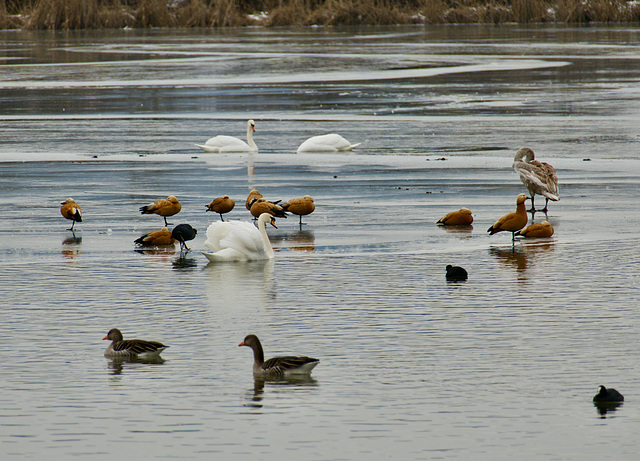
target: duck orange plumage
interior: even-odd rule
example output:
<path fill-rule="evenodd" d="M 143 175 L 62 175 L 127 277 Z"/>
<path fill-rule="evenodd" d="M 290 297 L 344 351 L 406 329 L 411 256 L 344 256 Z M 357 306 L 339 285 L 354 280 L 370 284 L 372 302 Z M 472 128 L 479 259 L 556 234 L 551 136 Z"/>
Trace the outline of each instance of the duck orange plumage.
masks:
<path fill-rule="evenodd" d="M 512 232 L 512 240 L 515 240 L 515 232 L 516 232 L 525 227 L 528 221 L 527 212 L 524 203 L 528 197 L 523 193 L 518 195 L 516 201 L 517 207 L 515 212 L 503 216 L 490 227 L 487 231 L 492 235 L 499 232 L 504 231 Z"/>
<path fill-rule="evenodd" d="M 304 195 L 303 197 L 297 198 L 292 199 L 282 205 L 282 208 L 286 211 L 296 215 L 299 215 L 300 219 L 300 228 L 302 225 L 302 216 L 311 214 L 315 210 L 315 206 L 314 199 L 308 195 Z"/>
<path fill-rule="evenodd" d="M 162 228 L 161 230 L 151 231 L 143 235 L 134 241 L 138 245 L 144 246 L 167 245 L 174 245 L 176 241 L 172 236 L 172 232 L 168 230 L 167 226 Z"/>
<path fill-rule="evenodd" d="M 261 193 L 258 190 L 255 189 L 251 190 L 246 200 L 245 205 L 246 207 L 250 212 L 252 204 L 259 198 L 263 197 Z"/>
<path fill-rule="evenodd" d="M 175 196 L 169 196 L 165 199 L 161 199 L 140 208 L 141 214 L 157 214 L 163 217 L 165 222 L 165 226 L 168 226 L 166 218 L 174 215 L 181 211 L 181 204 Z"/>
<path fill-rule="evenodd" d="M 235 206 L 235 201 L 231 199 L 227 194 L 222 197 L 215 198 L 210 204 L 206 205 L 207 209 L 206 211 L 212 211 L 217 213 L 220 215 L 222 222 L 224 220 L 222 215 L 231 211 Z"/>
<path fill-rule="evenodd" d="M 546 238 L 551 237 L 554 233 L 554 229 L 548 221 L 544 221 L 539 223 L 534 223 L 519 231 L 514 235 L 520 235 L 526 238 Z"/>
<path fill-rule="evenodd" d="M 67 229 L 73 231 L 75 222 L 82 222 L 82 214 L 80 206 L 72 198 L 68 198 L 63 202 L 61 202 L 61 206 L 60 211 L 63 217 L 73 221 L 71 228 Z"/>
<path fill-rule="evenodd" d="M 471 210 L 467 208 L 461 208 L 457 211 L 454 211 L 447 214 L 439 220 L 438 219 L 437 224 L 448 225 L 471 225 L 473 221 L 473 218 Z"/>
<path fill-rule="evenodd" d="M 282 206 L 270 202 L 263 197 L 256 199 L 250 209 L 251 214 L 257 219 L 262 213 L 268 213 L 273 216 L 280 217 L 287 217 L 287 216 Z"/>

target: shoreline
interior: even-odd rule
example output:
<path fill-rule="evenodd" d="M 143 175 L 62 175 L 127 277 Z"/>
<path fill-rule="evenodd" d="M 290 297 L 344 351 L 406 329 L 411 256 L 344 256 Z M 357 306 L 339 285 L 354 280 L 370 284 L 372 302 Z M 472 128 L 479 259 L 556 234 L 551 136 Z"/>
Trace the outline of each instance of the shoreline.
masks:
<path fill-rule="evenodd" d="M 56 30 L 154 28 L 219 28 L 257 26 L 271 27 L 288 26 L 358 26 L 424 24 L 536 24 L 640 23 L 640 2 L 621 0 L 590 0 L 585 2 L 574 0 L 512 0 L 505 2 L 494 0 L 472 0 L 464 2 L 449 2 L 441 0 L 408 0 L 401 5 L 390 0 L 367 1 L 355 0 L 311 2 L 300 0 L 272 1 L 256 1 L 251 4 L 229 0 L 216 2 L 201 0 L 170 2 L 163 0 L 143 0 L 136 2 L 86 0 L 40 0 L 33 3 L 20 4 L 20 2 L 0 6 L 0 30 Z"/>

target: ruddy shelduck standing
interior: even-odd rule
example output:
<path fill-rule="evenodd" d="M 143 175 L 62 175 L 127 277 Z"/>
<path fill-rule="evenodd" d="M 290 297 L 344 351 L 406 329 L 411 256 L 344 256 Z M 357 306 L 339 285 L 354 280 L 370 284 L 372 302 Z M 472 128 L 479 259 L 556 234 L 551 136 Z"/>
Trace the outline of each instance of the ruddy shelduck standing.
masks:
<path fill-rule="evenodd" d="M 302 216 L 308 215 L 312 213 L 315 209 L 314 199 L 308 195 L 304 195 L 303 197 L 297 198 L 292 199 L 282 205 L 282 208 L 286 211 L 296 215 L 299 215 L 300 219 L 300 229 L 302 225 Z"/>
<path fill-rule="evenodd" d="M 231 211 L 235 206 L 235 202 L 227 194 L 222 197 L 215 198 L 212 202 L 204 206 L 208 207 L 206 211 L 212 211 L 217 213 L 221 216 L 221 221 L 225 221 L 224 220 L 222 215 Z"/>
<path fill-rule="evenodd" d="M 525 227 L 528 221 L 527 212 L 524 203 L 528 198 L 526 194 L 523 193 L 518 195 L 516 201 L 517 207 L 515 212 L 507 214 L 503 216 L 487 230 L 491 235 L 503 231 L 507 231 L 512 233 L 512 241 L 515 241 L 515 232 L 516 232 Z"/>
<path fill-rule="evenodd" d="M 520 179 L 527 188 L 529 192 L 532 205 L 530 210 L 531 212 L 540 211 L 547 213 L 549 200 L 559 201 L 558 180 L 554 167 L 547 163 L 535 160 L 535 156 L 533 150 L 527 147 L 523 147 L 516 152 L 513 165 L 514 170 L 520 175 Z M 540 210 L 535 210 L 534 199 L 535 194 L 541 195 L 546 198 L 545 207 Z"/>
<path fill-rule="evenodd" d="M 82 214 L 80 206 L 72 198 L 68 198 L 63 202 L 61 202 L 61 206 L 60 211 L 63 217 L 73 221 L 71 228 L 67 229 L 73 231 L 74 229 L 75 222 L 82 222 Z"/>
<path fill-rule="evenodd" d="M 439 220 L 438 219 L 437 224 L 446 225 L 471 225 L 473 221 L 473 218 L 471 210 L 467 208 L 461 208 L 457 211 L 454 211 L 447 214 Z"/>
<path fill-rule="evenodd" d="M 175 196 L 169 196 L 165 199 L 157 200 L 155 202 L 140 208 L 141 214 L 157 214 L 163 217 L 165 222 L 165 226 L 168 226 L 166 218 L 174 215 L 181 211 L 181 204 Z"/>

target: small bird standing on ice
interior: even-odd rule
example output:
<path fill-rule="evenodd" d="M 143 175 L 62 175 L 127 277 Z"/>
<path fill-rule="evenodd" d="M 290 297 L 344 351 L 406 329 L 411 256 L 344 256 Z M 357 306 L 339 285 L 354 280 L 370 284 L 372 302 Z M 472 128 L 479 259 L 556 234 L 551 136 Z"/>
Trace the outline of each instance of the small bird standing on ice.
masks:
<path fill-rule="evenodd" d="M 286 211 L 299 216 L 300 220 L 299 221 L 300 229 L 302 225 L 302 216 L 311 214 L 315 209 L 314 199 L 310 195 L 305 195 L 300 198 L 295 198 L 288 201 L 281 206 Z"/>
<path fill-rule="evenodd" d="M 158 214 L 164 218 L 165 226 L 169 226 L 168 225 L 166 218 L 174 215 L 181 211 L 181 204 L 175 196 L 169 196 L 165 199 L 161 199 L 140 208 L 141 214 Z"/>
<path fill-rule="evenodd" d="M 217 213 L 221 216 L 221 221 L 224 221 L 223 214 L 230 212 L 235 206 L 235 201 L 231 199 L 228 195 L 223 195 L 225 196 L 216 198 L 211 202 L 207 205 L 204 206 L 208 209 L 205 211 L 212 211 Z"/>
<path fill-rule="evenodd" d="M 82 214 L 80 206 L 72 198 L 68 198 L 63 202 L 61 202 L 61 206 L 60 211 L 63 217 L 73 221 L 71 228 L 67 229 L 73 231 L 74 229 L 75 222 L 82 222 Z"/>
<path fill-rule="evenodd" d="M 517 207 L 516 211 L 503 216 L 487 230 L 491 235 L 503 231 L 512 232 L 512 241 L 515 242 L 515 233 L 526 226 L 528 218 L 524 203 L 528 197 L 523 193 L 518 195 L 516 201 Z"/>

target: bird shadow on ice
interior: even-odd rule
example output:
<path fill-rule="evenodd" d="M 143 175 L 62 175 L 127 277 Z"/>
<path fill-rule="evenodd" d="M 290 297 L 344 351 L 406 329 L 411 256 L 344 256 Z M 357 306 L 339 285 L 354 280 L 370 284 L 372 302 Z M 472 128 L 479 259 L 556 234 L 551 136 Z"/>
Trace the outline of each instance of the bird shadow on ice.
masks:
<path fill-rule="evenodd" d="M 274 387 L 279 386 L 281 390 L 284 387 L 304 387 L 309 386 L 313 387 L 318 386 L 317 381 L 310 375 L 301 375 L 297 376 L 290 376 L 285 378 L 271 379 L 267 379 L 259 377 L 254 377 L 254 385 L 252 389 L 248 389 L 246 393 L 248 403 L 245 405 L 254 408 L 262 408 L 263 406 L 262 402 L 265 397 L 265 387 Z"/>

